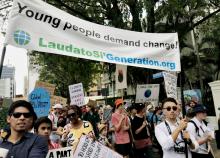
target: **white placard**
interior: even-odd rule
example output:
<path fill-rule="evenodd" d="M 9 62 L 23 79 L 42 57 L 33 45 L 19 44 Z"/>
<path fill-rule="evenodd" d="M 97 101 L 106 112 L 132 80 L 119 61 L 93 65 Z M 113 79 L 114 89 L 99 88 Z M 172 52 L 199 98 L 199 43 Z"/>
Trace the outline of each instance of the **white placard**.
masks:
<path fill-rule="evenodd" d="M 49 150 L 47 155 L 46 158 L 73 158 L 73 147 L 64 147 L 66 148 L 61 148 Z"/>
<path fill-rule="evenodd" d="M 156 106 L 158 105 L 159 97 L 159 91 L 160 87 L 159 84 L 144 84 L 142 85 L 137 85 L 136 95 L 136 99 L 135 102 L 138 103 L 151 102 Z"/>
<path fill-rule="evenodd" d="M 133 66 L 172 71 L 181 71 L 180 64 L 180 54 L 178 37 L 177 33 L 150 33 L 130 31 L 97 24 L 89 22 L 73 16 L 41 0 L 14 0 L 9 19 L 9 23 L 5 38 L 5 43 L 10 44 L 17 47 L 21 47 L 26 49 L 49 53 L 53 53 L 57 54 L 98 61 Z"/>
<path fill-rule="evenodd" d="M 69 85 L 69 90 L 71 103 L 69 104 L 74 105 L 81 106 L 85 105 L 84 96 L 83 86 L 82 83 L 77 83 L 79 84 Z"/>
<path fill-rule="evenodd" d="M 0 158 L 6 158 L 9 151 L 9 150 L 4 148 L 0 148 Z"/>
<path fill-rule="evenodd" d="M 166 92 L 167 96 L 167 97 L 171 97 L 172 98 L 177 99 L 177 76 L 174 75 L 166 72 L 163 72 L 164 79 Z"/>
<path fill-rule="evenodd" d="M 73 156 L 75 158 L 108 158 L 122 158 L 124 157 L 120 155 L 114 151 L 105 146 L 100 143 L 96 141 L 94 141 L 86 136 L 83 136 L 80 138 L 80 142 L 78 144 Z"/>

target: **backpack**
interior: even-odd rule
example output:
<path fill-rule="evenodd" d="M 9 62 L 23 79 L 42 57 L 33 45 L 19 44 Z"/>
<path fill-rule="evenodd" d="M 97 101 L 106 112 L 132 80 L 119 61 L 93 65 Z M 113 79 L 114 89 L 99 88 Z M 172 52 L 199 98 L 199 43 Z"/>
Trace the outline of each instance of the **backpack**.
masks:
<path fill-rule="evenodd" d="M 190 122 L 195 126 L 196 132 L 199 137 L 201 137 L 199 133 L 199 128 L 193 120 L 188 121 Z M 208 122 L 206 121 L 202 121 L 207 127 Z"/>

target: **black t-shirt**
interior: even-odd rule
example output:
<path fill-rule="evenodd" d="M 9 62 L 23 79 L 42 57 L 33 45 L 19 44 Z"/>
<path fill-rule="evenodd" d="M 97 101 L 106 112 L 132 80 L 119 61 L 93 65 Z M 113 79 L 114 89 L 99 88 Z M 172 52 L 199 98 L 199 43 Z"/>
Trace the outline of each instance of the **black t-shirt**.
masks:
<path fill-rule="evenodd" d="M 143 128 L 140 133 L 136 134 L 135 135 L 135 131 L 141 127 L 143 123 L 144 119 L 144 117 L 142 118 L 135 116 L 133 120 L 131 121 L 132 131 L 133 135 L 135 140 L 139 140 L 148 138 L 149 137 L 147 133 L 147 129 L 146 128 L 148 127 Z"/>

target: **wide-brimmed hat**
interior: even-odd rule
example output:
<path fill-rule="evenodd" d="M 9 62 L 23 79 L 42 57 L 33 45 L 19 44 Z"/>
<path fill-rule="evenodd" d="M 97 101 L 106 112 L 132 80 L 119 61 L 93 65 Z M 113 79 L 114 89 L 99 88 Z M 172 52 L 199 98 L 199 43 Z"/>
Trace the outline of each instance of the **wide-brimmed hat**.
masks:
<path fill-rule="evenodd" d="M 98 129 L 100 133 L 107 125 L 103 123 L 99 123 L 101 124 L 98 124 Z"/>
<path fill-rule="evenodd" d="M 203 105 L 202 104 L 198 104 L 194 107 L 192 112 L 195 113 L 203 112 L 207 112 L 207 108 Z"/>

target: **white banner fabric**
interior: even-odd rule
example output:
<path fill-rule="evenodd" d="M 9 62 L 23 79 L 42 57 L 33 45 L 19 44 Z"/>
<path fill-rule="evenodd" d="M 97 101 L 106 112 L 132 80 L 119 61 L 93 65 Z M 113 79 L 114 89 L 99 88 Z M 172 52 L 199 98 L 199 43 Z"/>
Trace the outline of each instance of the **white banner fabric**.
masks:
<path fill-rule="evenodd" d="M 115 82 L 116 90 L 121 89 L 127 88 L 127 66 L 125 65 L 118 65 L 117 63 L 116 67 L 115 78 Z"/>
<path fill-rule="evenodd" d="M 124 30 L 92 23 L 75 17 L 40 0 L 14 0 L 9 20 L 9 25 L 7 30 L 5 43 L 31 50 L 70 56 L 111 63 L 156 69 L 171 71 L 180 71 L 180 53 L 177 33 L 147 33 Z"/>
<path fill-rule="evenodd" d="M 83 86 L 82 83 L 77 83 L 79 84 L 69 85 L 69 91 L 71 103 L 69 104 L 74 105 L 81 106 L 85 105 L 85 101 L 84 96 Z"/>
<path fill-rule="evenodd" d="M 164 80 L 165 84 L 165 88 L 167 96 L 167 97 L 171 97 L 175 99 L 177 99 L 177 76 L 166 72 L 163 72 Z"/>
<path fill-rule="evenodd" d="M 144 84 L 142 85 L 137 85 L 136 95 L 136 99 L 135 102 L 138 103 L 150 102 L 154 104 L 154 106 L 157 106 L 158 105 L 159 97 L 159 91 L 160 87 L 159 84 Z"/>
<path fill-rule="evenodd" d="M 83 135 L 82 137 L 81 135 L 80 141 L 77 146 L 73 156 L 75 158 L 122 158 L 124 157 L 120 155 L 114 151 L 105 146 L 98 142 L 93 140 L 93 139 L 86 137 L 88 136 Z"/>

